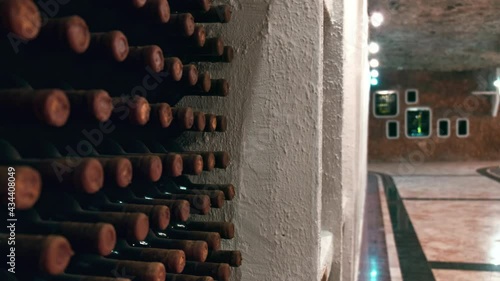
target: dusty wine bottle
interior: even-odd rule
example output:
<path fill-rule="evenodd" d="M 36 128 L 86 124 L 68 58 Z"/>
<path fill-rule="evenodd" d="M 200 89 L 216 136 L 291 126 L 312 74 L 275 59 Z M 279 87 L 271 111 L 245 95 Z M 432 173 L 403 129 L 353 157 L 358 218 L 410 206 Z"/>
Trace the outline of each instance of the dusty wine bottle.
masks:
<path fill-rule="evenodd" d="M 164 281 L 165 279 L 166 271 L 164 265 L 158 262 L 144 262 L 138 261 L 118 260 L 106 258 L 94 255 L 83 254 L 81 255 L 77 255 L 72 258 L 66 272 L 72 274 L 89 274 L 114 277 L 118 274 L 122 276 L 134 276 L 137 280 L 146 281 Z"/>
<path fill-rule="evenodd" d="M 180 230 L 169 227 L 165 232 L 161 232 L 157 232 L 157 235 L 161 235 L 163 233 L 169 238 L 173 239 L 188 240 L 199 240 L 207 242 L 209 250 L 219 250 L 221 245 L 221 238 L 218 232 L 212 232 L 192 231 Z"/>
<path fill-rule="evenodd" d="M 85 21 L 80 16 L 71 16 L 69 17 L 50 19 L 42 26 L 38 37 L 33 42 L 33 49 L 56 51 L 68 51 L 79 54 L 84 53 L 88 48 L 90 44 L 90 38 L 91 38 L 89 29 Z"/>
<path fill-rule="evenodd" d="M 173 120 L 173 115 L 171 107 L 166 103 L 158 103 L 156 104 L 151 104 L 151 116 L 150 125 L 162 127 L 160 128 L 168 128 L 171 124 Z"/>
<path fill-rule="evenodd" d="M 163 167 L 161 158 L 157 156 L 153 155 L 140 155 L 136 154 L 126 153 L 120 145 L 116 142 L 109 138 L 104 138 L 101 144 L 96 146 L 96 150 L 102 155 L 99 157 L 114 157 L 112 155 L 119 155 L 128 159 L 132 163 L 134 176 L 137 175 L 139 179 L 155 182 L 159 180 L 162 174 Z"/>
<path fill-rule="evenodd" d="M 115 121 L 122 121 L 128 120 L 131 124 L 143 126 L 149 121 L 151 108 L 148 101 L 143 97 L 137 96 L 131 97 L 116 97 L 112 98 L 115 110 L 114 111 L 111 119 Z"/>
<path fill-rule="evenodd" d="M 229 46 L 224 46 L 222 54 L 220 55 L 217 53 L 202 55 L 197 54 L 193 54 L 185 55 L 181 56 L 181 60 L 185 63 L 194 62 L 205 62 L 220 63 L 218 62 L 225 63 L 230 63 L 233 61 L 234 57 L 234 51 L 233 47 Z"/>
<path fill-rule="evenodd" d="M 64 222 L 48 221 L 42 220 L 34 209 L 29 210 L 16 213 L 18 220 L 16 227 L 16 233 L 36 235 L 34 234 L 50 235 L 54 234 L 63 236 L 69 241 L 75 251 L 81 253 L 92 253 L 104 256 L 110 254 L 116 243 L 116 233 L 114 228 L 111 224 L 105 223 L 87 223 L 62 221 Z"/>
<path fill-rule="evenodd" d="M 107 257 L 119 260 L 131 260 L 151 262 L 161 262 L 166 268 L 167 272 L 174 273 L 179 273 L 183 271 L 186 263 L 186 259 L 185 254 L 182 250 L 175 250 L 152 248 L 145 248 L 133 247 L 129 245 L 126 241 L 120 240 L 117 244 L 113 252 Z"/>
<path fill-rule="evenodd" d="M 148 205 L 162 205 L 166 206 L 170 209 L 171 219 L 178 221 L 185 221 L 189 218 L 190 212 L 190 205 L 188 201 L 184 200 L 170 200 L 148 199 L 139 197 L 134 194 L 130 189 L 126 189 L 106 188 L 104 191 L 109 198 L 113 202 L 123 202 L 135 204 Z"/>
<path fill-rule="evenodd" d="M 63 159 L 23 159 L 12 145 L 5 140 L 0 139 L 0 165 L 14 165 L 29 166 L 37 170 L 40 174 L 42 178 L 42 182 L 45 187 L 51 189 L 56 187 L 71 190 L 89 193 L 95 193 L 103 186 L 104 178 L 104 174 L 102 166 L 98 160 L 92 158 L 80 159 L 75 161 L 69 158 Z"/>
<path fill-rule="evenodd" d="M 124 63 L 133 67 L 140 67 L 144 68 L 148 67 L 157 73 L 163 70 L 165 65 L 165 59 L 162 50 L 159 46 L 153 45 L 147 46 L 133 46 L 129 47 L 129 53 L 127 58 Z"/>
<path fill-rule="evenodd" d="M 15 209 L 23 210 L 31 208 L 36 202 L 40 196 L 42 184 L 42 180 L 39 172 L 32 168 L 25 166 L 7 167 L 9 166 L 0 166 L 0 199 L 2 203 L 8 205 L 9 207 L 13 205 L 7 203 L 14 203 Z"/>
<path fill-rule="evenodd" d="M 109 119 L 113 110 L 113 106 L 111 98 L 107 92 L 103 90 L 70 90 L 65 92 L 69 100 L 71 107 L 71 111 L 70 118 L 78 120 L 96 120 L 100 122 L 104 122 Z"/>
<path fill-rule="evenodd" d="M 203 131 L 208 132 L 215 132 L 217 126 L 217 122 L 216 115 L 214 114 L 209 114 L 211 113 L 205 115 L 206 124 L 205 127 L 205 130 Z"/>
<path fill-rule="evenodd" d="M 118 277 L 112 277 L 92 276 L 81 275 L 69 274 L 59 274 L 61 275 L 52 276 L 46 281 L 132 281 L 131 279 Z"/>
<path fill-rule="evenodd" d="M 209 252 L 206 260 L 207 262 L 222 263 L 226 263 L 230 265 L 232 267 L 237 267 L 241 266 L 242 262 L 242 256 L 240 251 L 231 251 L 219 250 L 217 251 L 213 251 Z"/>
<path fill-rule="evenodd" d="M 187 260 L 202 262 L 206 259 L 208 252 L 208 244 L 204 241 L 180 240 L 172 239 L 168 239 L 165 233 L 160 233 L 160 236 L 158 236 L 151 231 L 150 231 L 144 243 L 134 243 L 133 246 L 136 247 L 150 247 L 164 249 L 175 249 L 182 250 L 185 254 Z"/>
<path fill-rule="evenodd" d="M 230 265 L 223 263 L 213 263 L 205 262 L 201 263 L 199 262 L 187 261 L 184 270 L 182 273 L 185 274 L 197 276 L 210 276 L 216 280 L 223 281 L 229 281 L 230 277 Z"/>
<path fill-rule="evenodd" d="M 211 277 L 207 276 L 197 276 L 181 274 L 167 274 L 166 279 L 166 281 L 213 281 L 215 280 Z"/>
<path fill-rule="evenodd" d="M 175 229 L 190 231 L 216 232 L 224 239 L 230 239 L 234 238 L 235 230 L 234 224 L 229 222 L 207 222 L 191 221 L 187 221 L 189 222 L 171 224 L 171 227 Z"/>
<path fill-rule="evenodd" d="M 209 213 L 210 209 L 210 198 L 205 195 L 200 195 L 172 194 L 167 192 L 163 192 L 155 186 L 151 185 L 147 189 L 142 186 L 135 185 L 137 186 L 132 186 L 132 189 L 136 195 L 154 199 L 153 202 L 158 199 L 163 200 L 185 200 L 189 202 L 191 208 L 191 212 L 195 213 L 199 213 L 204 215 Z"/>
<path fill-rule="evenodd" d="M 116 231 L 118 237 L 134 241 L 139 241 L 144 239 L 147 235 L 149 228 L 149 219 L 145 214 L 141 213 L 104 212 L 86 211 L 81 208 L 74 198 L 62 192 L 46 192 L 42 194 L 41 199 L 36 206 L 36 209 L 42 218 L 46 219 L 48 218 L 59 221 L 65 221 L 69 220 L 81 222 L 96 222 L 96 221 L 108 223 L 113 225 Z"/>
<path fill-rule="evenodd" d="M 70 244 L 67 239 L 61 236 L 55 235 L 41 236 L 43 235 L 31 235 L 17 234 L 15 238 L 16 244 L 14 253 L 11 252 L 11 247 L 8 243 L 10 235 L 6 234 L 0 234 L 0 249 L 2 253 L 12 254 L 15 255 L 15 261 L 14 263 L 17 271 L 22 270 L 34 271 L 33 270 L 52 275 L 63 273 L 73 255 L 73 251 Z"/>
<path fill-rule="evenodd" d="M 127 57 L 129 53 L 129 47 L 127 37 L 120 31 L 114 31 L 99 33 L 91 33 L 91 37 L 90 42 L 88 49 L 85 54 L 94 58 L 107 59 L 111 58 L 115 61 L 120 62 L 124 61 Z"/>
<path fill-rule="evenodd" d="M 70 114 L 70 103 L 67 96 L 63 91 L 56 89 L 39 90 L 21 89 L 7 89 L 3 90 L 0 90 L 0 115 L 2 119 L 11 121 L 14 120 L 18 120 L 28 122 L 38 121 L 44 124 L 56 127 L 62 127 L 66 122 Z"/>
<path fill-rule="evenodd" d="M 40 14 L 35 4 L 30 0 L 0 0 L 0 29 L 9 34 L 7 36 L 16 36 L 22 40 L 32 40 L 38 35 L 42 23 Z"/>
<path fill-rule="evenodd" d="M 177 177 L 182 175 L 184 165 L 182 156 L 176 153 L 171 153 L 167 152 L 163 153 L 156 153 L 152 154 L 148 147 L 143 143 L 139 141 L 128 141 L 124 139 L 121 139 L 122 142 L 121 145 L 126 152 L 131 153 L 136 153 L 140 155 L 153 155 L 157 156 L 161 158 L 163 162 L 163 172 L 166 176 L 173 177 Z"/>
<path fill-rule="evenodd" d="M 117 203 L 111 202 L 103 192 L 99 192 L 90 196 L 86 195 L 77 195 L 76 198 L 83 209 L 94 211 L 126 212 L 137 213 L 142 213 L 148 216 L 150 227 L 157 230 L 164 230 L 170 224 L 170 211 L 169 207 L 162 205 L 146 205 L 123 203 Z"/>

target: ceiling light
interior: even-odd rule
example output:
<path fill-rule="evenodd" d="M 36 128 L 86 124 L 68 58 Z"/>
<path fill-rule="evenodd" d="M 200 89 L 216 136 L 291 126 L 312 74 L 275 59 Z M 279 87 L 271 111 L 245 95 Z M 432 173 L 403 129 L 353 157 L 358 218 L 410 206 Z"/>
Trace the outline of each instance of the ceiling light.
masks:
<path fill-rule="evenodd" d="M 369 63 L 369 64 L 371 68 L 375 68 L 379 67 L 380 64 L 378 60 L 376 59 L 371 59 Z"/>
<path fill-rule="evenodd" d="M 375 54 L 379 52 L 380 51 L 380 47 L 379 44 L 375 43 L 376 42 L 371 42 L 368 47 L 368 49 L 371 54 Z"/>
<path fill-rule="evenodd" d="M 375 27 L 377 27 L 381 26 L 384 20 L 384 16 L 380 13 L 378 12 L 374 12 L 371 16 L 370 20 L 371 24 Z"/>

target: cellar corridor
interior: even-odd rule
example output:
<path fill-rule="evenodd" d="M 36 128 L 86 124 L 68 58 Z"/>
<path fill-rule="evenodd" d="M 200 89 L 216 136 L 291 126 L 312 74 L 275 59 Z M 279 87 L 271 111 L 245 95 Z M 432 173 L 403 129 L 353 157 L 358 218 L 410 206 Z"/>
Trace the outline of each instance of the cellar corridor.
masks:
<path fill-rule="evenodd" d="M 495 173 L 498 166 L 498 162 L 450 162 L 448 163 L 428 163 L 402 171 L 401 164 L 373 164 L 369 166 L 370 170 L 365 222 L 371 224 L 365 237 L 359 281 L 371 280 L 384 281 L 433 281 L 489 281 L 500 280 L 500 185 L 499 178 Z"/>

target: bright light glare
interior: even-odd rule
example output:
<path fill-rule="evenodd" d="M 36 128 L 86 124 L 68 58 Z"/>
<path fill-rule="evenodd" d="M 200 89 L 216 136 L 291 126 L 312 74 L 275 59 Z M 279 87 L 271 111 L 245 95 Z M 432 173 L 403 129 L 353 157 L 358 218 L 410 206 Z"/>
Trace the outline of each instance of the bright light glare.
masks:
<path fill-rule="evenodd" d="M 368 47 L 368 49 L 371 54 L 375 54 L 379 52 L 380 51 L 380 47 L 377 43 L 373 42 L 371 42 Z"/>
<path fill-rule="evenodd" d="M 372 78 L 371 81 L 371 85 L 375 86 L 378 85 L 378 79 L 376 78 Z"/>
<path fill-rule="evenodd" d="M 370 19 L 371 23 L 374 27 L 378 27 L 381 26 L 384 20 L 384 16 L 380 13 L 378 12 L 376 12 L 372 14 Z"/>
<path fill-rule="evenodd" d="M 500 78 L 495 81 L 494 82 L 494 86 L 498 88 L 500 88 Z"/>
<path fill-rule="evenodd" d="M 369 64 L 371 68 L 375 68 L 379 67 L 380 64 L 378 60 L 376 59 L 371 59 L 369 63 Z"/>
<path fill-rule="evenodd" d="M 371 70 L 370 74 L 372 78 L 378 78 L 379 76 L 379 71 L 374 69 L 375 70 Z"/>

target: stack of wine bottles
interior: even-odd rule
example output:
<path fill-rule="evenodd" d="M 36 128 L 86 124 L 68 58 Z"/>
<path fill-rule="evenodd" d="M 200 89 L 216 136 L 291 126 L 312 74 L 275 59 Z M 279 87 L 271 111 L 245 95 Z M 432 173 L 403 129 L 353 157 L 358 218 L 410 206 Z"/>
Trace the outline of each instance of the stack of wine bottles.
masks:
<path fill-rule="evenodd" d="M 207 38 L 207 29 L 214 25 L 228 23 L 231 18 L 231 8 L 225 5 L 212 5 L 210 0 L 80 0 L 66 1 L 0 0 L 0 151 L 0 183 L 1 211 L 9 227 L 0 229 L 0 253 L 6 253 L 8 261 L 0 264 L 0 280 L 38 280 L 103 281 L 114 280 L 173 281 L 230 280 L 231 268 L 241 266 L 242 260 L 240 251 L 221 248 L 221 239 L 231 239 L 236 235 L 232 222 L 208 221 L 204 217 L 214 208 L 223 208 L 226 201 L 236 197 L 233 184 L 211 183 L 200 184 L 192 178 L 217 169 L 226 169 L 230 163 L 230 154 L 224 151 L 187 151 L 176 142 L 178 137 L 188 131 L 201 134 L 226 132 L 229 120 L 224 116 L 177 105 L 184 96 L 223 97 L 229 95 L 229 82 L 222 78 L 213 78 L 205 69 L 207 64 L 232 62 L 234 50 L 219 37 Z"/>

